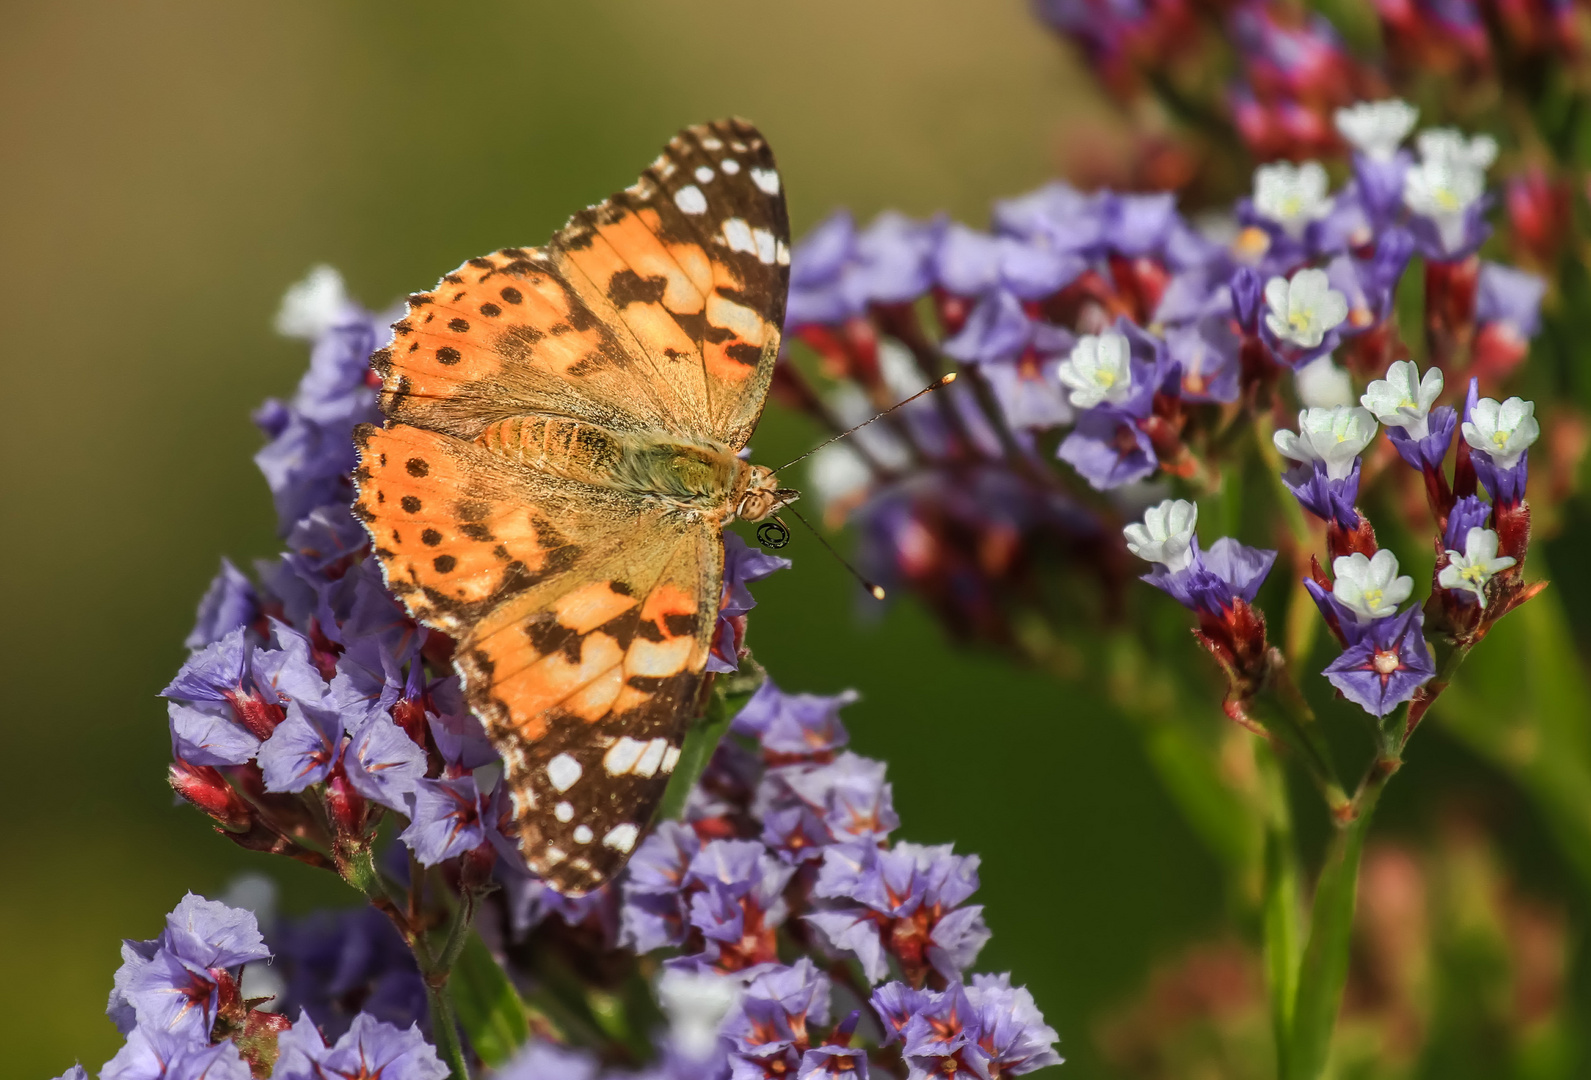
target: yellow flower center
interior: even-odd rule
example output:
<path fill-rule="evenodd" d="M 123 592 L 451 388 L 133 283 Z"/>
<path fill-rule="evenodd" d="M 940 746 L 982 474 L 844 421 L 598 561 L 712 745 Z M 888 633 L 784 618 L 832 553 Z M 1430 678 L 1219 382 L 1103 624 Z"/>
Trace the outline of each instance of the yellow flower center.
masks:
<path fill-rule="evenodd" d="M 1366 608 L 1372 611 L 1378 609 L 1382 605 L 1384 594 L 1383 590 L 1379 589 L 1366 589 L 1363 594 L 1363 601 Z"/>

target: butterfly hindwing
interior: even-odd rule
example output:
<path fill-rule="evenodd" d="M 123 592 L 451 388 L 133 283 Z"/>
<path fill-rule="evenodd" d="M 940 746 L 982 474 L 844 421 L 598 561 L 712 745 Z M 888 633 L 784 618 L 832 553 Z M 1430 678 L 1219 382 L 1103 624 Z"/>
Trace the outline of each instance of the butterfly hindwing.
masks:
<path fill-rule="evenodd" d="M 475 443 L 405 425 L 360 429 L 362 456 L 355 512 L 370 527 L 389 587 L 417 618 L 457 637 L 456 657 L 469 704 L 502 754 L 526 862 L 558 889 L 577 895 L 594 887 L 622 864 L 661 798 L 700 690 L 718 605 L 723 555 L 718 530 L 620 492 L 530 470 Z"/>

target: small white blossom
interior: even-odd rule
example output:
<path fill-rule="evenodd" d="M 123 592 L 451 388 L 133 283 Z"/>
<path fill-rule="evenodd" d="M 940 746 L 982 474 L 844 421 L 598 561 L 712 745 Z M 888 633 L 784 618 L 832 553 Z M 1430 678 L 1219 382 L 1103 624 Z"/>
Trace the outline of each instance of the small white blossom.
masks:
<path fill-rule="evenodd" d="M 713 973 L 698 973 L 666 968 L 656 983 L 659 1003 L 669 1020 L 672 1043 L 690 1060 L 699 1062 L 711 1056 L 717 1046 L 723 1021 L 740 997 L 741 989 L 738 980 Z"/>
<path fill-rule="evenodd" d="M 1424 130 L 1417 137 L 1416 142 L 1422 162 L 1441 161 L 1483 172 L 1495 162 L 1498 152 L 1498 144 L 1491 136 L 1483 134 L 1468 138 L 1459 130 L 1452 128 L 1437 128 Z"/>
<path fill-rule="evenodd" d="M 1327 195 L 1328 177 L 1323 167 L 1316 161 L 1308 161 L 1296 166 L 1285 161 L 1261 166 L 1254 172 L 1253 207 L 1257 213 L 1281 226 L 1286 233 L 1296 239 L 1301 237 L 1307 224 L 1329 213 L 1331 203 Z"/>
<path fill-rule="evenodd" d="M 1296 272 L 1290 281 L 1279 276 L 1270 278 L 1265 285 L 1264 294 L 1268 308 L 1265 317 L 1267 327 L 1280 339 L 1306 349 L 1319 346 L 1328 331 L 1342 323 L 1348 316 L 1348 303 L 1343 293 L 1331 288 L 1326 271 L 1306 268 Z"/>
<path fill-rule="evenodd" d="M 1534 416 L 1534 403 L 1513 396 L 1501 403 L 1489 398 L 1483 398 L 1477 401 L 1462 429 L 1463 438 L 1474 449 L 1485 452 L 1500 469 L 1512 469 L 1520 457 L 1540 436 L 1540 427 Z"/>
<path fill-rule="evenodd" d="M 1389 366 L 1384 379 L 1372 381 L 1361 398 L 1361 404 L 1386 426 L 1404 428 L 1410 438 L 1419 439 L 1429 434 L 1428 423 L 1429 412 L 1443 390 L 1444 380 L 1441 370 L 1432 366 L 1421 379 L 1414 361 L 1396 361 Z"/>
<path fill-rule="evenodd" d="M 274 320 L 275 331 L 286 337 L 314 341 L 337 323 L 350 303 L 342 277 L 336 269 L 328 265 L 317 265 L 304 278 L 287 289 Z"/>
<path fill-rule="evenodd" d="M 1328 476 L 1333 479 L 1344 479 L 1352 472 L 1353 462 L 1374 437 L 1377 430 L 1376 421 L 1369 411 L 1361 407 L 1340 406 L 1333 408 L 1313 408 L 1300 411 L 1298 419 L 1299 431 L 1279 430 L 1272 436 L 1276 447 L 1283 456 L 1300 463 L 1318 461 L 1325 463 Z"/>
<path fill-rule="evenodd" d="M 1398 98 L 1372 102 L 1361 102 L 1351 107 L 1337 109 L 1334 116 L 1336 129 L 1353 148 L 1370 158 L 1384 161 L 1392 158 L 1417 121 L 1418 109 Z"/>
<path fill-rule="evenodd" d="M 1513 557 L 1497 557 L 1499 538 L 1496 532 L 1477 526 L 1469 529 L 1465 539 L 1465 551 L 1461 553 L 1450 549 L 1446 553 L 1450 562 L 1438 573 L 1438 584 L 1444 588 L 1473 592 L 1482 608 L 1486 603 L 1485 589 L 1488 582 L 1498 573 L 1515 565 L 1516 561 Z"/>
<path fill-rule="evenodd" d="M 1129 551 L 1146 561 L 1163 564 L 1173 571 L 1184 569 L 1192 562 L 1192 545 L 1197 517 L 1197 507 L 1190 501 L 1169 499 L 1147 509 L 1142 523 L 1129 524 L 1123 530 Z"/>
<path fill-rule="evenodd" d="M 1461 247 L 1465 238 L 1467 210 L 1485 193 L 1485 170 L 1496 157 L 1496 141 L 1484 135 L 1468 139 L 1454 129 L 1432 129 L 1420 133 L 1417 140 L 1422 160 L 1404 174 L 1403 202 L 1413 213 L 1430 218 L 1436 225 L 1444 246 L 1451 250 Z"/>
<path fill-rule="evenodd" d="M 1329 355 L 1323 355 L 1299 367 L 1294 373 L 1294 386 L 1300 402 L 1307 408 L 1328 408 L 1353 405 L 1353 383 L 1347 371 L 1335 364 Z"/>
<path fill-rule="evenodd" d="M 1058 366 L 1057 375 L 1060 382 L 1071 391 L 1069 401 L 1076 408 L 1092 408 L 1107 402 L 1116 406 L 1126 401 L 1133 389 L 1129 343 L 1124 335 L 1111 331 L 1100 334 L 1084 336 L 1076 342 L 1069 357 Z"/>
<path fill-rule="evenodd" d="M 1395 614 L 1399 605 L 1409 598 L 1413 589 L 1413 579 L 1408 576 L 1399 576 L 1396 556 L 1388 549 L 1380 549 L 1370 558 L 1358 552 L 1339 557 L 1333 561 L 1334 582 L 1332 592 L 1334 597 L 1363 621 Z"/>

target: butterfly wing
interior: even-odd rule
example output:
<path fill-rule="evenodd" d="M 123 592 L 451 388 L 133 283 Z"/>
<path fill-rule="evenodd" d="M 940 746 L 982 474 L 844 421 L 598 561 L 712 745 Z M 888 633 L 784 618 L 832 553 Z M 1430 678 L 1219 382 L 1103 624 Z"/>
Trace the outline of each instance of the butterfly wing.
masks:
<path fill-rule="evenodd" d="M 446 434 L 401 425 L 359 430 L 362 455 L 355 512 L 371 529 L 388 584 L 416 617 L 457 637 L 456 663 L 465 681 L 467 699 L 505 759 L 505 775 L 526 863 L 558 890 L 575 896 L 598 886 L 622 866 L 661 798 L 699 694 L 718 605 L 724 553 L 717 527 L 666 511 L 631 495 L 537 472 Z"/>
<path fill-rule="evenodd" d="M 411 295 L 407 315 L 394 326 L 394 341 L 372 359 L 383 380 L 382 405 L 387 418 L 472 439 L 493 421 L 529 413 L 552 413 L 592 420 L 616 431 L 650 430 L 744 447 L 762 410 L 779 345 L 789 273 L 789 226 L 781 180 L 767 143 L 752 125 L 734 118 L 681 131 L 633 186 L 578 214 L 542 249 L 509 248 L 466 262 L 430 292 Z"/>

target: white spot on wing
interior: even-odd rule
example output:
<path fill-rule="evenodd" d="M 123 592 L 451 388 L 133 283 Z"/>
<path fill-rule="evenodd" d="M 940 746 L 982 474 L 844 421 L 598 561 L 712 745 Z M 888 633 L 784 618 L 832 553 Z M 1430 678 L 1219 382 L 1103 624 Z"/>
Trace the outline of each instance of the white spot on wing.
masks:
<path fill-rule="evenodd" d="M 590 827 L 582 823 L 573 830 L 573 838 L 577 843 L 584 844 L 590 843 L 594 837 L 594 833 Z"/>
<path fill-rule="evenodd" d="M 630 772 L 646 748 L 646 744 L 626 736 L 622 736 L 608 750 L 603 759 L 604 768 L 611 775 L 618 776 Z"/>
<path fill-rule="evenodd" d="M 764 264 L 771 265 L 775 262 L 776 252 L 776 239 L 769 230 L 759 228 L 752 231 L 758 259 Z"/>
<path fill-rule="evenodd" d="M 561 862 L 568 856 L 562 849 L 555 846 L 551 846 L 545 849 L 545 857 L 548 861 L 554 863 Z"/>
<path fill-rule="evenodd" d="M 639 831 L 636 825 L 629 823 L 623 823 L 610 830 L 602 839 L 602 844 L 622 853 L 627 853 L 632 849 L 638 837 Z"/>
<path fill-rule="evenodd" d="M 700 140 L 702 147 L 710 151 L 716 151 L 722 149 L 723 143 L 715 137 L 710 136 Z"/>
<path fill-rule="evenodd" d="M 708 166 L 699 166 L 694 172 L 695 179 L 701 183 L 707 183 L 714 179 L 715 175 L 714 171 Z"/>
<path fill-rule="evenodd" d="M 720 163 L 720 167 L 725 174 L 732 175 L 736 175 L 740 170 L 740 163 L 735 159 L 731 158 L 727 158 Z"/>
<path fill-rule="evenodd" d="M 632 771 L 635 775 L 648 778 L 654 775 L 660 766 L 663 755 L 668 746 L 667 740 L 660 738 L 654 738 L 647 744 L 644 752 L 634 766 Z"/>
<path fill-rule="evenodd" d="M 752 179 L 761 190 L 770 195 L 776 195 L 780 189 L 780 178 L 776 170 L 752 168 L 751 173 Z"/>
<path fill-rule="evenodd" d="M 564 801 L 559 803 L 555 806 L 554 813 L 557 820 L 561 822 L 566 823 L 573 819 L 574 809 L 571 803 Z"/>
<path fill-rule="evenodd" d="M 680 756 L 680 751 L 678 747 L 669 746 L 665 751 L 660 766 L 661 770 L 665 775 L 671 774 L 676 766 Z"/>
<path fill-rule="evenodd" d="M 788 266 L 790 263 L 790 251 L 788 245 L 783 239 L 777 240 L 775 262 L 781 266 Z"/>
<path fill-rule="evenodd" d="M 707 201 L 705 196 L 699 188 L 693 185 L 688 185 L 675 192 L 674 197 L 677 206 L 684 212 L 688 214 L 702 214 L 707 208 Z"/>
<path fill-rule="evenodd" d="M 675 162 L 665 156 L 660 156 L 654 167 L 658 169 L 660 175 L 663 179 L 667 179 L 673 175 L 677 170 L 677 166 Z"/>
<path fill-rule="evenodd" d="M 549 781 L 558 792 L 568 791 L 580 778 L 584 770 L 573 757 L 566 753 L 560 753 L 548 762 L 546 770 Z"/>
<path fill-rule="evenodd" d="M 732 141 L 730 145 L 734 151 L 742 153 L 746 152 L 748 148 L 745 143 L 738 141 Z"/>
<path fill-rule="evenodd" d="M 733 217 L 724 221 L 721 227 L 725 238 L 731 250 L 750 254 L 755 253 L 756 247 L 750 226 L 743 218 Z"/>

